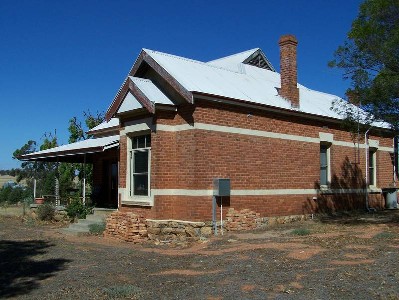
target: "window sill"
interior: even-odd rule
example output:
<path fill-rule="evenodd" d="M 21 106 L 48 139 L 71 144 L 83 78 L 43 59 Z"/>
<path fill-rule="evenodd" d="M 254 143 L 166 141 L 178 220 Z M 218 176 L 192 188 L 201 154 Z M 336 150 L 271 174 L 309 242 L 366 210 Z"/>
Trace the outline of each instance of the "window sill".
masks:
<path fill-rule="evenodd" d="M 122 206 L 123 205 L 132 206 L 139 206 L 152 207 L 153 205 L 151 201 L 147 201 L 131 200 L 124 200 L 126 201 L 121 201 Z"/>
<path fill-rule="evenodd" d="M 371 193 L 381 193 L 382 191 L 383 190 L 375 186 L 370 185 L 368 188 L 368 191 Z"/>

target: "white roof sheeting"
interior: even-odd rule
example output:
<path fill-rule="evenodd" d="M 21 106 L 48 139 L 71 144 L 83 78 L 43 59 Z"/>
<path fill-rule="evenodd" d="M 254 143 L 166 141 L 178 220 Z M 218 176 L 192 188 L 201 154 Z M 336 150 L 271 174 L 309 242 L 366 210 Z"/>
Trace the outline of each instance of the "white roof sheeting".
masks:
<path fill-rule="evenodd" d="M 149 100 L 156 104 L 161 104 L 174 105 L 174 103 L 163 93 L 155 86 L 151 80 L 139 78 L 131 76 L 129 76 L 129 78 L 143 93 Z"/>
<path fill-rule="evenodd" d="M 250 56 L 257 51 L 261 49 L 259 48 L 256 48 L 249 50 L 235 54 L 232 55 L 207 62 L 207 64 L 223 68 L 237 72 L 241 72 L 241 64 Z"/>
<path fill-rule="evenodd" d="M 24 155 L 20 159 L 24 160 L 45 158 L 84 154 L 104 151 L 105 150 L 119 145 L 119 135 L 115 135 L 113 136 L 103 137 L 101 138 L 89 139 L 77 142 L 48 149 Z"/>
<path fill-rule="evenodd" d="M 117 118 L 111 118 L 110 121 L 106 122 L 108 121 L 103 122 L 100 124 L 94 127 L 88 131 L 89 133 L 92 132 L 106 129 L 119 126 L 119 119 Z"/>
<path fill-rule="evenodd" d="M 239 69 L 235 66 L 238 60 L 245 58 L 258 49 L 254 49 L 207 63 L 180 57 L 151 50 L 143 49 L 149 55 L 172 76 L 186 89 L 191 92 L 198 92 L 236 99 L 280 108 L 294 110 L 321 116 L 341 119 L 342 117 L 330 109 L 333 101 L 340 99 L 340 97 L 333 95 L 315 91 L 298 84 L 300 95 L 300 109 L 292 108 L 290 102 L 279 95 L 276 88 L 280 88 L 280 74 L 272 71 L 241 63 Z M 233 64 L 229 69 L 229 63 Z"/>

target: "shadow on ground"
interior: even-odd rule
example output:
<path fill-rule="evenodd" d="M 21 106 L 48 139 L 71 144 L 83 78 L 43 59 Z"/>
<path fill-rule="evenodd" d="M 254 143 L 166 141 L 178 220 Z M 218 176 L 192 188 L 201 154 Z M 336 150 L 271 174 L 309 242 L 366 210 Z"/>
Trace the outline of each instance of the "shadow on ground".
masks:
<path fill-rule="evenodd" d="M 0 244 L 0 298 L 14 297 L 20 295 L 27 294 L 34 289 L 39 288 L 40 281 L 55 275 L 55 273 L 65 269 L 65 264 L 71 261 L 64 259 L 53 259 L 41 260 L 39 256 L 47 254 L 49 248 L 55 245 L 42 240 L 24 241 L 20 241 L 2 240 Z"/>
<path fill-rule="evenodd" d="M 362 210 L 360 211 L 343 212 L 337 213 L 333 215 L 322 215 L 318 216 L 319 221 L 323 223 L 339 224 L 350 225 L 373 224 L 382 224 L 398 226 L 399 222 L 399 210 L 387 210 L 367 213 Z"/>

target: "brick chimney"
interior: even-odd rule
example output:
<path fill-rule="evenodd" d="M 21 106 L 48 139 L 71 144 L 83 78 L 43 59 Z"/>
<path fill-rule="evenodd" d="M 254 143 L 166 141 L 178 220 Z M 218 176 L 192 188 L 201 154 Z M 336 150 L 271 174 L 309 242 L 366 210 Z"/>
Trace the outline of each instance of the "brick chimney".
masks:
<path fill-rule="evenodd" d="M 293 108 L 299 108 L 299 91 L 297 87 L 297 57 L 296 53 L 297 47 L 298 42 L 294 35 L 284 35 L 279 38 L 280 54 L 280 65 L 281 87 L 279 90 L 279 94 L 290 101 Z"/>

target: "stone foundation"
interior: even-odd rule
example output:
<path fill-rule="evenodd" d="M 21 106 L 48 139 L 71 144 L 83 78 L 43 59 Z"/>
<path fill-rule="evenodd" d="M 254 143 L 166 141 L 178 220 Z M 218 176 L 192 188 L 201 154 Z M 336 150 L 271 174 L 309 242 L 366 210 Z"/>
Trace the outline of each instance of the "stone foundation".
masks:
<path fill-rule="evenodd" d="M 106 228 L 104 232 L 104 237 L 110 237 L 119 239 L 127 242 L 140 243 L 148 240 L 148 236 L 146 222 L 144 218 L 133 213 L 116 211 L 112 213 L 107 217 L 106 222 Z"/>
<path fill-rule="evenodd" d="M 146 219 L 142 216 L 131 212 L 125 212 L 117 211 L 110 214 L 106 221 L 106 228 L 104 234 L 105 237 L 111 237 L 128 242 L 139 243 L 150 241 L 162 243 L 195 241 L 212 236 L 212 221 L 202 222 L 197 222 L 174 220 L 160 220 Z M 292 222 L 306 220 L 308 216 L 302 215 L 295 216 L 267 217 L 261 218 L 259 213 L 246 209 L 238 211 L 230 208 L 227 214 L 227 218 L 224 223 L 224 229 L 228 231 L 240 231 L 256 229 L 269 225 L 290 223 Z M 220 227 L 219 221 L 216 226 Z"/>
<path fill-rule="evenodd" d="M 163 241 L 171 242 L 169 241 L 194 241 L 198 240 L 202 237 L 209 237 L 212 233 L 212 228 L 211 222 L 191 222 L 187 221 L 167 220 L 147 220 L 147 226 L 148 236 L 150 240 L 158 241 L 162 242 Z"/>
<path fill-rule="evenodd" d="M 161 242 L 184 241 L 193 241 L 198 240 L 202 237 L 206 237 L 210 236 L 212 232 L 211 227 L 211 222 L 195 222 L 171 220 L 156 220 L 146 219 L 142 216 L 129 212 L 122 212 L 118 211 L 110 214 L 106 221 L 106 228 L 104 234 L 105 237 L 110 237 L 119 239 L 127 242 L 140 243 L 151 240 Z"/>

